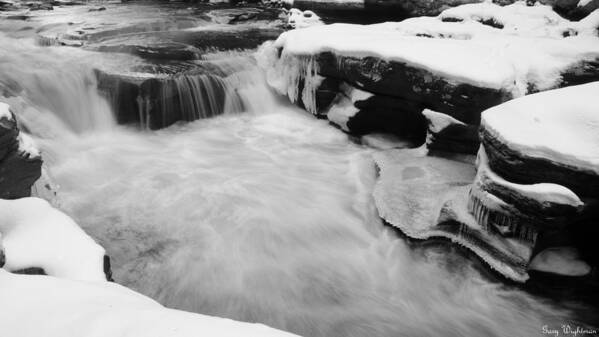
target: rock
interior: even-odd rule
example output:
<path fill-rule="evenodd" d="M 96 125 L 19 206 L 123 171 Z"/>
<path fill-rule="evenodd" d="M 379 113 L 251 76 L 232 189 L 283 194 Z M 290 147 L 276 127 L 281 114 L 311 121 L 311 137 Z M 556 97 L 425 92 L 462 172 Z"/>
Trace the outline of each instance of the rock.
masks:
<path fill-rule="evenodd" d="M 349 1 L 319 0 L 292 0 L 289 4 L 290 7 L 295 7 L 303 10 L 310 9 L 320 14 L 329 22 L 349 22 L 363 24 L 391 21 L 399 21 L 408 17 L 421 16 L 433 16 L 450 7 L 461 5 L 467 3 L 473 3 L 480 2 L 480 0 L 453 0 L 431 1 L 409 0 L 397 0 L 383 1 L 371 0 Z"/>
<path fill-rule="evenodd" d="M 325 52 L 314 56 L 319 68 L 319 72 L 322 76 L 336 78 L 349 83 L 359 89 L 383 96 L 392 97 L 411 102 L 410 105 L 417 105 L 445 113 L 465 123 L 478 124 L 481 111 L 510 99 L 511 95 L 506 91 L 483 88 L 463 83 L 459 84 L 432 73 L 426 70 L 413 67 L 404 63 L 389 61 L 374 57 L 359 58 L 339 56 L 329 52 Z"/>
<path fill-rule="evenodd" d="M 499 175 L 509 181 L 522 184 L 551 183 L 562 185 L 582 197 L 599 197 L 599 142 L 598 115 L 599 107 L 595 98 L 599 88 L 599 81 L 588 84 L 569 87 L 540 93 L 520 98 L 488 110 L 484 112 L 481 127 L 481 140 L 488 157 L 490 168 Z"/>
<path fill-rule="evenodd" d="M 104 11 L 106 10 L 106 7 L 101 6 L 101 7 L 91 8 L 87 11 L 91 12 L 95 12 Z"/>
<path fill-rule="evenodd" d="M 21 134 L 14 116 L 10 111 L 8 104 L 0 103 L 0 198 L 9 199 L 13 199 L 30 196 L 31 194 L 31 188 L 34 183 L 41 175 L 41 170 L 42 160 L 37 150 L 30 145 L 29 140 L 25 135 Z"/>
<path fill-rule="evenodd" d="M 332 122 L 346 131 L 356 135 L 361 135 L 378 132 L 391 134 L 406 139 L 412 139 L 416 144 L 420 144 L 424 141 L 425 131 L 425 122 L 422 113 L 422 107 L 409 101 L 389 96 L 375 95 L 343 83 L 340 87 L 340 93 L 327 112 L 327 118 Z"/>
<path fill-rule="evenodd" d="M 459 153 L 476 154 L 480 144 L 477 125 L 469 125 L 455 119 L 448 115 L 426 109 L 422 112 L 428 123 L 426 141 L 426 145 L 429 151 L 443 151 Z"/>
<path fill-rule="evenodd" d="M 281 94 L 286 94 L 292 102 L 300 101 L 310 113 L 321 114 L 313 100 L 321 82 L 329 79 L 344 82 L 355 88 L 381 97 L 392 98 L 401 110 L 430 109 L 473 127 L 459 130 L 455 125 L 446 131 L 451 136 L 465 137 L 463 143 L 449 145 L 472 154 L 476 149 L 473 130 L 479 124 L 482 111 L 516 97 L 562 86 L 598 80 L 597 64 L 599 49 L 595 19 L 590 17 L 580 22 L 567 21 L 545 6 L 527 7 L 520 2 L 503 8 L 489 3 L 472 4 L 448 9 L 436 17 L 423 17 L 371 26 L 339 24 L 313 27 L 285 32 L 269 48 L 263 65 L 268 73 L 269 84 Z M 383 120 L 397 115 L 390 114 L 377 117 Z M 529 60 L 544 59 L 548 62 L 529 62 Z M 432 55 L 429 50 L 438 50 Z"/>
<path fill-rule="evenodd" d="M 551 6 L 556 12 L 565 17 L 574 20 L 579 20 L 585 17 L 591 13 L 599 7 L 599 1 L 595 0 L 582 1 L 578 0 L 539 0 L 539 2 Z"/>
<path fill-rule="evenodd" d="M 98 88 L 104 92 L 117 115 L 117 121 L 122 124 L 133 123 L 140 124 L 143 128 L 156 129 L 168 126 L 178 121 L 190 121 L 222 114 L 243 111 L 243 104 L 239 95 L 231 85 L 223 79 L 227 75 L 217 68 L 206 67 L 165 76 L 161 75 L 147 76 L 132 76 L 95 71 L 98 77 Z"/>

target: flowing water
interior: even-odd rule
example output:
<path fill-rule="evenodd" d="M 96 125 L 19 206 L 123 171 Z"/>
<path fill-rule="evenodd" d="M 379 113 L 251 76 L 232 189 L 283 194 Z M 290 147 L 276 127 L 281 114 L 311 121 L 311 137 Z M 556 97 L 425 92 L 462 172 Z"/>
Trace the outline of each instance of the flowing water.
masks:
<path fill-rule="evenodd" d="M 380 222 L 370 195 L 376 176 L 370 149 L 352 143 L 345 134 L 276 98 L 267 88 L 262 74 L 247 55 L 235 83 L 246 111 L 172 126 L 155 132 L 117 125 L 108 104 L 98 92 L 92 69 L 85 61 L 90 54 L 69 48 L 35 46 L 32 42 L 1 36 L 0 42 L 5 48 L 0 51 L 0 83 L 4 89 L 3 100 L 11 103 L 23 126 L 32 133 L 43 153 L 45 164 L 59 190 L 58 204 L 108 250 L 116 281 L 141 292 L 170 307 L 265 324 L 307 336 L 446 336 L 541 336 L 544 324 L 554 328 L 561 323 L 577 324 L 575 315 L 549 302 L 484 277 L 468 259 L 444 249 L 413 249 Z"/>

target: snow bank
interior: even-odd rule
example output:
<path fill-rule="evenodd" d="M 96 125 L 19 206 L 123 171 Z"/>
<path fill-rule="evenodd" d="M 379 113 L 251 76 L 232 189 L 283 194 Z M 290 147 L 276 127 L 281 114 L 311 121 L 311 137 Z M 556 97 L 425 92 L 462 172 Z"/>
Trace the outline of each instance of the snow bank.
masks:
<path fill-rule="evenodd" d="M 155 301 L 116 284 L 108 282 L 84 282 L 54 278 L 49 276 L 14 275 L 0 269 L 0 302 L 5 304 L 0 307 L 0 325 L 3 337 L 102 337 L 109 336 L 132 337 L 291 337 L 295 335 L 270 328 L 263 325 L 238 322 L 227 319 L 212 317 L 164 308 Z"/>
<path fill-rule="evenodd" d="M 6 257 L 4 268 L 10 271 L 33 267 L 41 267 L 49 275 L 78 280 L 101 281 L 107 280 L 103 268 L 104 249 L 100 246 L 90 237 L 68 216 L 53 207 L 45 200 L 31 197 L 12 200 L 0 199 L 0 231 Z"/>
<path fill-rule="evenodd" d="M 587 84 L 563 88 L 522 97 L 489 109 L 483 112 L 481 124 L 484 129 L 508 148 L 533 158 L 545 158 L 557 163 L 563 164 L 599 174 L 599 101 L 597 97 L 599 90 L 599 81 Z"/>
<path fill-rule="evenodd" d="M 412 66 L 425 69 L 455 82 L 471 84 L 479 87 L 510 90 L 516 97 L 525 94 L 530 84 L 542 90 L 551 88 L 559 82 L 561 72 L 584 60 L 593 60 L 599 57 L 599 41 L 592 17 L 579 22 L 571 22 L 560 17 L 547 6 L 528 7 L 522 2 L 503 7 L 488 3 L 465 5 L 447 10 L 437 17 L 420 17 L 403 21 L 371 25 L 334 24 L 284 32 L 273 46 L 284 49 L 282 54 L 311 55 L 329 51 L 341 56 L 359 57 L 372 56 L 387 60 L 407 63 Z"/>

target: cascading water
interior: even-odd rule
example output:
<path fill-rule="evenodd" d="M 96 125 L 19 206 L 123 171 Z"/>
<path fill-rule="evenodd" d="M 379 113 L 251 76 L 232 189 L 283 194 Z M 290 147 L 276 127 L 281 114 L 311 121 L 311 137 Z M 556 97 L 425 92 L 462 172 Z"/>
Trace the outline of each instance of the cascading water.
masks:
<path fill-rule="evenodd" d="M 0 73 L 5 98 L 14 105 L 24 126 L 32 133 L 58 186 L 61 207 L 105 247 L 112 258 L 115 279 L 171 307 L 254 322 L 260 322 L 306 336 L 541 336 L 542 326 L 560 322 L 575 322 L 570 313 L 518 289 L 489 281 L 462 257 L 444 249 L 413 250 L 380 222 L 370 195 L 376 174 L 368 149 L 352 144 L 342 132 L 281 102 L 267 90 L 262 73 L 251 63 L 230 76 L 247 112 L 200 120 L 153 132 L 115 126 L 107 103 L 97 92 L 92 72 L 66 56 L 58 60 L 57 49 L 13 44 L 9 38 L 2 38 Z"/>

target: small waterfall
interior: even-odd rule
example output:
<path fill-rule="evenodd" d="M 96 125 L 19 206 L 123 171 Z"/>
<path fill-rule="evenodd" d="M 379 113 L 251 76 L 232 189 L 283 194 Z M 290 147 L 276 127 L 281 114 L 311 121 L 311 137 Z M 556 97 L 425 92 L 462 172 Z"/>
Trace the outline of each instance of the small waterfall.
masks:
<path fill-rule="evenodd" d="M 0 42 L 4 47 L 0 52 L 0 99 L 9 103 L 21 122 L 29 129 L 35 129 L 41 127 L 36 121 L 43 119 L 50 123 L 62 125 L 66 132 L 80 133 L 89 131 L 110 129 L 114 124 L 114 120 L 109 104 L 98 92 L 96 77 L 91 67 L 78 63 L 74 57 L 69 57 L 70 50 L 63 50 L 59 48 L 43 48 L 34 45 L 32 40 L 28 43 L 18 42 L 0 35 Z M 38 130 L 42 132 L 49 130 Z"/>
<path fill-rule="evenodd" d="M 142 84 L 137 97 L 140 125 L 144 128 L 149 128 L 153 129 L 167 126 L 177 121 L 190 121 L 231 113 L 237 113 L 243 111 L 243 105 L 241 99 L 234 88 L 225 79 L 209 74 L 184 74 L 170 78 L 146 81 Z"/>
<path fill-rule="evenodd" d="M 248 107 L 255 99 L 250 92 L 260 90 L 263 97 L 268 90 L 263 79 L 263 75 L 250 55 L 230 55 L 226 53 L 219 53 L 222 59 L 209 58 L 198 62 L 194 69 L 170 75 L 157 74 L 150 78 L 105 73 L 97 70 L 100 88 L 109 99 L 120 123 L 137 123 L 144 129 L 159 129 L 170 125 L 178 121 L 191 121 L 226 114 L 232 114 L 255 109 Z"/>

